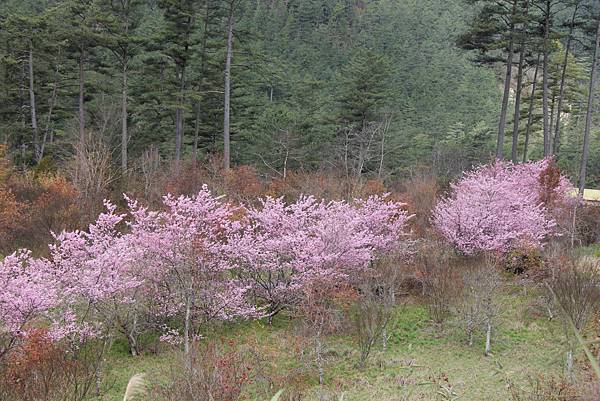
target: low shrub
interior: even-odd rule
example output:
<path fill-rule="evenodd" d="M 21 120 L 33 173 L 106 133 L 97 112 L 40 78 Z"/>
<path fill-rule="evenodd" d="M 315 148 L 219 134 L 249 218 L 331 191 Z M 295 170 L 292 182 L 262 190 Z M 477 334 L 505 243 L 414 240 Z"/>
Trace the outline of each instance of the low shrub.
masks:
<path fill-rule="evenodd" d="M 244 386 L 249 383 L 252 369 L 244 354 L 239 350 L 233 341 L 211 341 L 204 344 L 195 343 L 191 346 L 188 354 L 182 354 L 172 367 L 172 377 L 169 384 L 162 386 L 157 386 L 151 392 L 153 401 L 191 401 L 202 400 L 225 401 L 235 401 L 240 399 Z"/>
<path fill-rule="evenodd" d="M 600 381 L 595 381 L 587 386 L 584 391 L 582 396 L 581 401 L 600 401 Z"/>
<path fill-rule="evenodd" d="M 89 399 L 93 395 L 98 396 L 103 391 L 104 379 L 104 353 L 106 344 L 100 343 L 79 344 L 74 347 L 67 348 L 56 344 L 50 339 L 47 331 L 43 329 L 35 329 L 30 331 L 22 344 L 10 352 L 4 365 L 0 366 L 0 400 L 23 401 L 80 401 Z"/>
<path fill-rule="evenodd" d="M 552 376 L 539 375 L 529 378 L 527 388 L 520 388 L 509 382 L 509 392 L 513 401 L 576 401 L 580 400 L 579 395 L 578 388 L 574 385 L 563 378 Z M 595 399 L 591 398 L 590 401 Z"/>
<path fill-rule="evenodd" d="M 417 262 L 418 276 L 422 283 L 423 292 L 429 311 L 429 313 L 434 322 L 439 324 L 445 321 L 450 313 L 450 307 L 459 293 L 461 288 L 460 270 L 456 268 L 457 259 L 452 250 L 438 243 L 428 243 L 421 246 Z"/>
<path fill-rule="evenodd" d="M 535 272 L 540 270 L 544 267 L 544 262 L 541 253 L 538 249 L 531 247 L 520 247 L 507 253 L 505 257 L 504 268 L 509 272 L 516 275 L 519 275 L 531 272 Z"/>

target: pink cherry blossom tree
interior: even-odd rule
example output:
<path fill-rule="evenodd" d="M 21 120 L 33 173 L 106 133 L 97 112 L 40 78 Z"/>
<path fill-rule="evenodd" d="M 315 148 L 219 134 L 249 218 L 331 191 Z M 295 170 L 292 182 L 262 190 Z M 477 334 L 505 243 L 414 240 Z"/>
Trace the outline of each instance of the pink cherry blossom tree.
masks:
<path fill-rule="evenodd" d="M 227 253 L 236 267 L 235 271 L 243 282 L 250 287 L 258 303 L 266 307 L 267 316 L 272 317 L 283 309 L 299 304 L 307 287 L 316 282 L 331 282 L 348 283 L 360 275 L 380 253 L 389 252 L 396 248 L 401 248 L 406 235 L 406 222 L 410 216 L 402 209 L 402 204 L 387 201 L 382 197 L 374 197 L 352 204 L 341 201 L 334 202 L 318 201 L 312 197 L 302 197 L 295 202 L 287 204 L 280 198 L 267 198 L 262 200 L 260 207 L 248 209 L 244 228 L 233 233 L 228 242 Z"/>
<path fill-rule="evenodd" d="M 119 329 L 123 329 L 122 315 L 115 312 L 133 305 L 136 292 L 144 282 L 128 240 L 121 234 L 120 227 L 126 215 L 115 213 L 117 207 L 106 200 L 105 205 L 106 209 L 86 231 L 65 231 L 55 236 L 55 243 L 50 246 L 50 262 L 59 292 L 60 312 L 55 319 L 53 333 L 56 338 L 71 336 L 82 338 L 99 335 L 104 331 L 112 329 L 115 323 L 120 324 Z"/>
<path fill-rule="evenodd" d="M 247 288 L 234 278 L 231 272 L 232 267 L 225 256 L 226 242 L 231 233 L 242 227 L 235 217 L 237 209 L 212 194 L 206 186 L 194 197 L 181 196 L 177 198 L 168 195 L 163 198 L 165 211 L 151 211 L 128 198 L 132 219 L 128 224 L 131 232 L 124 236 L 132 251 L 133 258 L 144 267 L 142 274 L 147 283 L 147 288 L 155 302 L 153 314 L 166 319 L 176 317 L 183 322 L 183 342 L 187 354 L 192 337 L 199 334 L 202 324 L 214 319 L 227 320 L 237 317 L 250 317 L 256 314 L 255 308 L 247 302 Z M 165 340 L 179 340 L 178 331 L 166 327 Z"/>
<path fill-rule="evenodd" d="M 141 315 L 150 315 L 163 324 L 164 340 L 183 341 L 187 352 L 191 341 L 208 321 L 255 317 L 265 312 L 260 307 L 265 306 L 270 317 L 285 307 L 297 305 L 313 283 L 352 284 L 379 257 L 394 252 L 407 251 L 410 243 L 406 238 L 406 222 L 410 218 L 399 203 L 386 201 L 385 197 L 375 197 L 350 203 L 318 201 L 311 197 L 303 197 L 291 204 L 285 204 L 282 199 L 265 198 L 259 208 L 234 207 L 204 187 L 195 197 L 165 195 L 162 210 L 151 210 L 128 198 L 128 214 L 118 214 L 114 204 L 105 201 L 106 210 L 86 231 L 66 231 L 56 235 L 48 258 L 33 258 L 29 252 L 21 251 L 7 257 L 0 264 L 0 283 L 5 289 L 0 295 L 0 355 L 15 345 L 29 327 L 39 321 L 50 325 L 51 339 L 81 341 L 91 337 L 108 336 L 116 328 L 126 335 L 134 348 L 137 323 Z M 167 324 L 174 321 L 183 323 L 181 331 Z M 257 308 L 250 295 L 261 304 Z"/>
<path fill-rule="evenodd" d="M 6 340 L 1 348 L 7 351 L 26 331 L 29 325 L 37 323 L 51 326 L 49 334 L 53 340 L 60 340 L 68 337 L 72 340 L 80 341 L 99 335 L 103 328 L 101 323 L 110 319 L 99 319 L 98 312 L 105 306 L 116 302 L 127 303 L 130 291 L 140 285 L 141 281 L 127 270 L 130 261 L 127 245 L 122 239 L 117 228 L 124 216 L 115 214 L 115 206 L 106 202 L 107 212 L 100 215 L 87 231 L 63 232 L 55 236 L 55 243 L 50 246 L 50 258 L 33 258 L 29 251 L 20 251 L 5 258 L 0 264 L 0 281 L 4 290 L 0 296 L 0 330 Z"/>
<path fill-rule="evenodd" d="M 30 252 L 22 250 L 10 255 L 0 262 L 0 312 L 0 360 L 26 335 L 30 325 L 40 319 L 44 319 L 47 312 L 56 306 L 59 298 L 54 281 L 54 276 L 46 260 L 32 258 Z"/>
<path fill-rule="evenodd" d="M 433 212 L 433 223 L 445 239 L 464 254 L 473 254 L 487 251 L 504 253 L 511 249 L 523 245 L 542 247 L 548 237 L 557 233 L 555 220 L 542 200 L 543 182 L 540 178 L 543 171 L 549 167 L 550 159 L 537 162 L 515 165 L 497 160 L 494 164 L 483 166 L 465 174 L 460 180 L 452 184 L 449 196 L 440 200 Z M 568 192 L 572 187 L 566 178 L 561 176 L 553 190 L 556 198 L 564 205 L 568 205 Z"/>

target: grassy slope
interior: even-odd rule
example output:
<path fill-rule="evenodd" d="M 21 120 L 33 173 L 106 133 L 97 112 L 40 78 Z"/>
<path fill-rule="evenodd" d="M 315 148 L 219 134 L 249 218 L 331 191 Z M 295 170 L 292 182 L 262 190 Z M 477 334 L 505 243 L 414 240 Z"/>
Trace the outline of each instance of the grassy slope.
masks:
<path fill-rule="evenodd" d="M 291 322 L 280 319 L 274 327 L 269 327 L 257 321 L 228 327 L 219 334 L 251 347 L 262 357 L 261 367 L 275 382 L 270 388 L 255 386 L 247 390 L 249 398 L 265 399 L 267 393 L 275 392 L 277 386 L 292 382 L 307 395 L 306 399 L 318 399 L 309 395 L 320 391 L 331 395 L 345 393 L 344 400 L 435 400 L 442 399 L 437 393 L 440 385 L 451 384 L 461 400 L 505 401 L 510 398 L 507 391 L 506 378 L 525 385 L 528 375 L 544 374 L 560 374 L 562 367 L 562 328 L 558 322 L 549 322 L 545 316 L 534 316 L 526 311 L 529 300 L 517 289 L 503 297 L 504 312 L 501 318 L 501 324 L 493 338 L 493 357 L 483 357 L 483 335 L 478 336 L 474 347 L 467 347 L 461 329 L 451 322 L 442 327 L 436 327 L 430 323 L 426 307 L 416 304 L 398 306 L 391 330 L 391 338 L 387 351 L 375 350 L 366 370 L 361 372 L 354 367 L 357 356 L 350 336 L 336 336 L 328 339 L 329 359 L 326 388 L 320 390 L 316 382 L 316 373 L 302 361 L 298 337 Z M 106 399 L 112 401 L 120 400 L 128 378 L 135 373 L 147 372 L 153 383 L 168 376 L 168 364 L 174 360 L 174 354 L 166 352 L 158 356 L 129 357 L 122 353 L 114 354 L 114 383 Z M 411 398 L 403 398 L 410 393 Z"/>

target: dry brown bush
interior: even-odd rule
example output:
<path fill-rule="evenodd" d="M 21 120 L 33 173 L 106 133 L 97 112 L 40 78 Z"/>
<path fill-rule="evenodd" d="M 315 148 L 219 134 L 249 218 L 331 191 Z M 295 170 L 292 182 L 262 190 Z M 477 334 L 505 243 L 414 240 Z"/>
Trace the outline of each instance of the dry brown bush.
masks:
<path fill-rule="evenodd" d="M 421 174 L 405 180 L 398 184 L 398 190 L 401 191 L 400 197 L 403 202 L 407 203 L 408 211 L 416 216 L 411 221 L 411 226 L 416 235 L 422 238 L 433 238 L 435 235 L 430 222 L 432 212 L 437 202 L 440 190 L 436 177 L 431 174 Z"/>
<path fill-rule="evenodd" d="M 103 389 L 103 376 L 105 344 L 88 343 L 78 345 L 67 349 L 52 342 L 44 329 L 34 329 L 29 332 L 24 342 L 10 353 L 0 366 L 0 399 L 14 401 L 83 401 L 99 395 Z"/>
<path fill-rule="evenodd" d="M 577 218 L 576 225 L 576 239 L 583 245 L 588 245 L 596 243 L 600 243 L 600 205 L 584 205 L 579 207 L 578 206 L 576 218 Z"/>
<path fill-rule="evenodd" d="M 72 229 L 79 228 L 81 224 L 81 208 L 78 204 L 78 193 L 72 183 L 63 176 L 53 173 L 40 173 L 32 172 L 22 173 L 14 170 L 9 160 L 4 157 L 0 148 L 0 253 L 9 253 L 20 247 L 29 248 L 39 253 L 45 251 L 47 243 L 52 241 L 51 231 L 58 233 L 64 229 Z"/>
<path fill-rule="evenodd" d="M 580 401 L 579 388 L 563 378 L 551 376 L 539 375 L 534 377 L 529 377 L 528 384 L 525 388 L 518 387 L 513 384 L 509 383 L 509 391 L 513 401 Z"/>
<path fill-rule="evenodd" d="M 152 400 L 159 401 L 235 401 L 240 399 L 244 386 L 250 381 L 252 368 L 243 352 L 238 350 L 236 344 L 231 341 L 211 341 L 205 344 L 196 343 L 191 347 L 189 355 L 182 355 L 172 366 L 172 377 L 169 384 L 155 387 L 152 392 Z"/>
<path fill-rule="evenodd" d="M 454 253 L 454 251 L 443 244 L 436 242 L 423 242 L 419 250 L 416 262 L 417 266 L 418 277 L 422 284 L 423 293 L 428 307 L 431 318 L 438 324 L 443 323 L 450 314 L 450 307 L 460 293 L 462 287 L 461 274 L 461 269 L 457 266 L 462 262 Z"/>
<path fill-rule="evenodd" d="M 499 261 L 496 255 L 487 254 L 469 259 L 462 270 L 462 292 L 457 304 L 457 309 L 459 320 L 465 330 L 469 345 L 473 345 L 473 335 L 476 330 L 482 330 L 486 333 L 485 350 L 485 356 L 491 355 L 491 338 L 501 310 L 499 295 L 503 282 L 499 272 Z"/>
<path fill-rule="evenodd" d="M 583 395 L 581 399 L 581 401 L 600 401 L 600 381 L 595 381 L 587 386 L 584 390 Z"/>
<path fill-rule="evenodd" d="M 551 261 L 552 273 L 547 285 L 562 320 L 568 345 L 566 365 L 567 375 L 572 376 L 574 353 L 578 346 L 578 342 L 573 329 L 583 333 L 592 318 L 600 311 L 600 261 L 596 257 L 578 256 L 571 253 L 567 253 Z"/>

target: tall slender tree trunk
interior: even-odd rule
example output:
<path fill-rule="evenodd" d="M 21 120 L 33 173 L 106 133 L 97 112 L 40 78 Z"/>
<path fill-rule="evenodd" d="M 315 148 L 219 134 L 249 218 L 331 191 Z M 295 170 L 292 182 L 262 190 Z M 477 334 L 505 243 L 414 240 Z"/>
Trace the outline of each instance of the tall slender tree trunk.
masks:
<path fill-rule="evenodd" d="M 40 159 L 44 157 L 45 146 L 47 141 L 53 142 L 53 137 L 51 129 L 52 116 L 57 97 L 58 89 L 58 78 L 54 83 L 52 92 L 51 96 L 49 100 L 49 107 L 46 120 L 46 125 L 44 130 L 44 134 L 40 144 Z"/>
<path fill-rule="evenodd" d="M 175 155 L 175 160 L 177 165 L 181 159 L 183 138 L 183 92 L 185 89 L 185 65 L 183 61 L 179 66 L 179 74 L 180 92 L 178 96 L 178 104 L 175 116 L 176 132 Z"/>
<path fill-rule="evenodd" d="M 41 154 L 43 158 L 46 142 L 53 143 L 54 137 L 52 127 L 51 125 L 53 112 L 57 101 L 59 83 L 61 79 L 59 63 L 56 64 L 55 71 L 55 78 L 54 82 L 51 96 L 48 102 L 48 110 L 44 132 L 43 138 L 41 142 Z"/>
<path fill-rule="evenodd" d="M 558 98 L 558 102 L 556 118 L 554 139 L 553 144 L 553 154 L 558 155 L 560 148 L 560 137 L 561 121 L 562 107 L 564 96 L 566 76 L 568 61 L 575 22 L 578 10 L 578 5 L 576 3 L 572 16 L 567 40 L 565 46 L 565 52 L 562 65 L 560 86 Z"/>
<path fill-rule="evenodd" d="M 517 0 L 513 0 L 513 5 L 509 31 L 510 36 L 509 41 L 508 52 L 506 64 L 506 73 L 504 83 L 504 87 L 500 117 L 498 132 L 497 146 L 496 153 L 496 158 L 503 159 L 503 153 L 506 122 L 506 118 L 510 93 L 510 87 L 512 75 L 513 53 L 514 41 L 515 18 L 517 7 Z"/>
<path fill-rule="evenodd" d="M 512 143 L 511 152 L 511 159 L 513 163 L 518 163 L 517 157 L 520 117 L 521 100 L 523 85 L 523 77 L 525 53 L 527 23 L 524 21 L 521 31 L 521 38 L 519 56 L 519 60 L 517 76 L 517 83 L 513 123 Z M 529 0 L 525 4 L 525 19 L 528 15 L 529 5 Z"/>
<path fill-rule="evenodd" d="M 486 322 L 486 330 L 485 351 L 485 356 L 489 356 L 491 353 L 491 341 L 492 327 L 491 320 L 488 318 Z"/>
<path fill-rule="evenodd" d="M 191 289 L 189 289 L 186 295 L 185 307 L 184 330 L 184 352 L 189 362 L 189 357 L 191 337 L 190 335 L 192 327 L 191 326 L 191 314 L 192 302 Z"/>
<path fill-rule="evenodd" d="M 126 60 L 123 64 L 122 79 L 122 94 L 121 127 L 121 169 L 123 174 L 125 174 L 127 170 L 128 166 L 128 103 L 127 97 L 128 95 L 128 66 Z"/>
<path fill-rule="evenodd" d="M 39 162 L 41 158 L 41 149 L 39 141 L 39 137 L 37 120 L 35 95 L 34 84 L 33 54 L 33 42 L 34 41 L 30 40 L 30 46 L 28 54 L 28 64 L 29 86 L 30 109 L 31 113 L 32 139 L 34 151 L 35 158 L 36 162 Z"/>
<path fill-rule="evenodd" d="M 199 136 L 200 124 L 200 105 L 198 101 L 196 105 L 195 122 L 194 133 L 193 154 L 193 162 L 196 163 L 198 159 Z"/>
<path fill-rule="evenodd" d="M 79 123 L 79 136 L 80 144 L 83 144 L 85 140 L 85 120 L 84 97 L 84 88 L 85 72 L 84 67 L 85 55 L 85 51 L 83 47 L 80 47 L 79 70 L 79 108 L 78 113 Z"/>
<path fill-rule="evenodd" d="M 224 76 L 225 74 L 224 91 L 224 137 L 223 135 L 224 143 L 224 169 L 229 171 L 230 165 L 230 103 L 231 81 L 231 68 L 233 40 L 234 16 L 234 10 L 235 2 L 230 0 L 230 6 L 228 20 L 227 44 L 226 62 Z"/>
<path fill-rule="evenodd" d="M 206 54 L 209 29 L 210 11 L 210 1 L 206 0 L 205 4 L 204 27 L 203 32 L 201 56 L 200 71 L 199 90 L 202 91 L 203 87 L 204 78 L 206 74 Z M 200 132 L 200 126 L 202 118 L 201 111 L 202 106 L 200 101 L 196 101 L 196 112 L 194 136 L 193 157 L 194 162 L 196 162 L 198 157 L 199 138 Z"/>
<path fill-rule="evenodd" d="M 324 369 L 323 346 L 320 330 L 319 328 L 319 332 L 315 335 L 315 345 L 316 363 L 318 371 L 319 380 L 319 384 L 322 385 L 325 383 L 325 373 Z"/>
<path fill-rule="evenodd" d="M 574 381 L 573 372 L 573 364 L 574 360 L 573 355 L 574 353 L 572 349 L 567 350 L 566 362 L 566 366 L 565 371 L 566 369 L 566 375 L 570 381 Z"/>
<path fill-rule="evenodd" d="M 529 105 L 527 125 L 526 126 L 525 139 L 523 153 L 523 160 L 524 164 L 527 160 L 529 140 L 530 138 L 530 134 L 533 121 L 533 113 L 535 102 L 535 95 L 536 91 L 539 68 L 540 55 L 538 55 L 535 68 Z"/>
<path fill-rule="evenodd" d="M 139 355 L 138 345 L 137 340 L 136 334 L 137 330 L 137 321 L 138 323 L 137 313 L 134 313 L 133 321 L 130 328 L 127 324 L 121 324 L 121 327 L 127 338 L 129 350 L 131 355 L 135 357 Z"/>
<path fill-rule="evenodd" d="M 543 154 L 545 158 L 552 154 L 549 120 L 549 98 L 548 78 L 549 56 L 549 49 L 550 45 L 549 40 L 550 22 L 551 0 L 546 0 L 545 4 L 546 4 L 544 28 L 543 63 L 543 136 L 544 150 Z"/>
<path fill-rule="evenodd" d="M 550 135 L 551 148 L 553 149 L 553 142 L 552 133 L 554 129 L 554 125 L 553 125 L 556 108 L 556 95 L 552 95 L 551 101 L 550 104 L 549 127 Z"/>
<path fill-rule="evenodd" d="M 584 133 L 582 154 L 579 177 L 579 195 L 583 196 L 585 185 L 587 169 L 587 165 L 589 157 L 589 150 L 590 134 L 592 122 L 593 100 L 597 78 L 597 58 L 598 48 L 600 44 L 600 15 L 598 17 L 596 33 L 589 84 L 588 97 L 585 126 Z"/>

